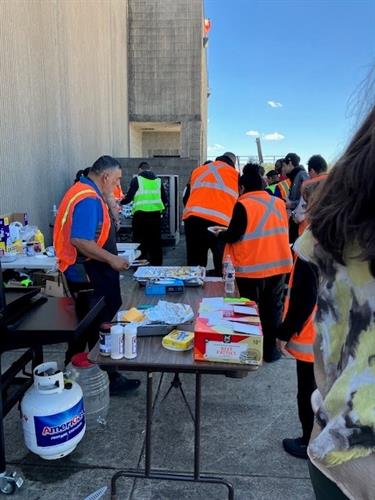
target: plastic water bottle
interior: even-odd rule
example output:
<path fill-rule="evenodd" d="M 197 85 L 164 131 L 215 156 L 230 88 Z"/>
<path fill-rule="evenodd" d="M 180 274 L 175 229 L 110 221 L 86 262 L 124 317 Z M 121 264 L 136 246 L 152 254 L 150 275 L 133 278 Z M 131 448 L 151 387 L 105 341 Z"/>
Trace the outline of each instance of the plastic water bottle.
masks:
<path fill-rule="evenodd" d="M 225 293 L 228 297 L 229 296 L 233 295 L 235 291 L 235 270 L 232 262 L 230 256 L 228 256 L 228 258 L 224 277 L 225 289 Z"/>
<path fill-rule="evenodd" d="M 226 254 L 223 260 L 223 267 L 222 271 L 223 279 L 225 280 L 227 270 L 229 262 L 231 262 L 231 258 L 229 254 Z"/>
<path fill-rule="evenodd" d="M 124 358 L 124 341 L 123 328 L 120 324 L 116 324 L 111 327 L 110 333 L 111 351 L 110 357 L 116 360 Z"/>
<path fill-rule="evenodd" d="M 99 366 L 90 362 L 87 357 L 89 353 L 79 353 L 73 356 L 71 362 L 68 366 L 66 372 L 66 376 L 70 379 L 78 383 L 82 389 L 85 413 L 86 425 L 87 429 L 91 429 L 101 425 L 105 425 L 109 407 L 109 381 L 108 374 L 99 368 Z"/>
<path fill-rule="evenodd" d="M 124 357 L 127 359 L 133 359 L 137 357 L 137 326 L 132 323 L 128 323 L 124 328 Z"/>

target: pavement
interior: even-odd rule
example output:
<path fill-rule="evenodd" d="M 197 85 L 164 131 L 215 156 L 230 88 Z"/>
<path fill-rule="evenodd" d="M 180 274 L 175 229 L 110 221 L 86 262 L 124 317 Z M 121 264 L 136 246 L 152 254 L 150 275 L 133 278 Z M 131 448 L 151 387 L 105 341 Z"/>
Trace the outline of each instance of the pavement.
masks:
<path fill-rule="evenodd" d="M 263 366 L 243 379 L 233 379 L 218 375 L 203 375 L 202 384 L 201 472 L 218 476 L 233 482 L 236 500 L 278 500 L 288 498 L 292 500 L 314 500 L 314 496 L 308 474 L 307 461 L 289 456 L 284 452 L 281 442 L 284 437 L 296 437 L 301 433 L 297 414 L 295 361 L 283 358 L 277 362 Z M 9 470 L 15 470 L 24 476 L 25 483 L 12 497 L 16 499 L 41 500 L 82 500 L 103 486 L 109 486 L 103 500 L 110 500 L 109 487 L 111 476 L 124 467 L 134 468 L 143 464 L 146 383 L 145 376 L 141 374 L 142 384 L 139 390 L 128 397 L 111 397 L 107 426 L 101 429 L 87 432 L 75 451 L 65 458 L 54 461 L 44 460 L 28 451 L 24 444 L 18 409 L 14 408 L 5 419 L 6 457 Z M 193 469 L 193 424 L 179 390 L 172 390 L 165 402 L 160 401 L 168 389 L 173 376 L 167 373 L 156 391 L 160 375 L 155 375 L 154 394 L 158 399 L 154 412 L 152 466 L 161 471 L 168 469 L 189 472 Z M 224 486 L 181 482 L 120 479 L 117 484 L 118 500 L 219 500 L 227 498 L 227 490 Z M 175 247 L 165 248 L 164 265 L 185 264 L 184 241 Z M 53 345 L 44 349 L 45 360 L 56 360 L 62 364 L 65 345 Z M 180 377 L 188 400 L 194 407 L 194 376 L 187 374 Z M 4 369 L 18 354 L 10 351 L 1 357 Z M 126 283 L 130 276 L 122 279 L 122 291 L 126 294 Z"/>

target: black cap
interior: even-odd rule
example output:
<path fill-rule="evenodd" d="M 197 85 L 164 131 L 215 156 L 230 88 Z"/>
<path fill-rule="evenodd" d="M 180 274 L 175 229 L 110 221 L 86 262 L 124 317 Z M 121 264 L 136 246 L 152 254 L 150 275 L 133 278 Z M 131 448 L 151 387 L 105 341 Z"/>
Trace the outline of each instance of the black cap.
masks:
<path fill-rule="evenodd" d="M 266 174 L 267 177 L 271 177 L 276 176 L 279 174 L 275 171 L 277 170 L 271 170 Z"/>

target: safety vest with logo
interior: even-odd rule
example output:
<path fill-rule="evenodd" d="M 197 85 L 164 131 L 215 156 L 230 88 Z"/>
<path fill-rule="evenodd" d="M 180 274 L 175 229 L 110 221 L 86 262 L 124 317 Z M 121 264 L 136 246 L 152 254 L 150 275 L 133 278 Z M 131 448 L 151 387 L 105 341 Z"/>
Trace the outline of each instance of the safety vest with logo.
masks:
<path fill-rule="evenodd" d="M 291 185 L 291 183 L 290 179 L 286 179 L 277 183 L 277 185 L 278 188 L 282 199 L 286 202 L 288 197 Z"/>
<path fill-rule="evenodd" d="M 149 212 L 161 211 L 165 208 L 161 198 L 161 178 L 148 179 L 142 176 L 137 176 L 138 184 L 138 189 L 136 192 L 133 200 L 132 213 L 133 214 L 138 211 Z"/>
<path fill-rule="evenodd" d="M 55 251 L 57 259 L 58 269 L 63 272 L 71 265 L 75 263 L 77 258 L 77 249 L 71 244 L 71 232 L 74 209 L 79 202 L 87 198 L 94 198 L 100 200 L 102 207 L 103 217 L 103 221 L 99 231 L 98 238 L 96 242 L 98 246 L 103 247 L 107 240 L 110 232 L 111 222 L 107 205 L 94 188 L 87 184 L 80 182 L 76 182 L 65 194 L 60 204 L 56 215 L 53 238 Z"/>
<path fill-rule="evenodd" d="M 247 218 L 247 226 L 244 234 L 239 241 L 226 245 L 224 255 L 230 254 L 237 277 L 252 278 L 264 278 L 276 275 L 289 273 L 293 264 L 291 251 L 289 246 L 288 227 L 288 218 L 285 206 L 282 200 L 264 191 L 253 191 L 240 196 L 238 201 L 245 207 Z"/>
<path fill-rule="evenodd" d="M 234 206 L 238 198 L 239 188 L 239 174 L 234 168 L 221 161 L 216 161 L 199 167 L 192 172 L 190 184 L 190 194 L 183 213 L 183 221 L 190 216 L 196 216 L 216 223 L 227 227 L 231 219 Z"/>
<path fill-rule="evenodd" d="M 317 306 L 315 306 L 312 312 L 304 324 L 300 332 L 295 332 L 286 345 L 286 349 L 294 358 L 300 361 L 310 362 L 314 362 L 313 346 L 316 338 L 316 329 L 314 323 L 314 318 L 317 310 Z M 291 290 L 293 286 L 294 272 L 295 266 L 293 266 L 288 286 L 288 290 L 284 305 L 284 319 L 289 307 Z"/>

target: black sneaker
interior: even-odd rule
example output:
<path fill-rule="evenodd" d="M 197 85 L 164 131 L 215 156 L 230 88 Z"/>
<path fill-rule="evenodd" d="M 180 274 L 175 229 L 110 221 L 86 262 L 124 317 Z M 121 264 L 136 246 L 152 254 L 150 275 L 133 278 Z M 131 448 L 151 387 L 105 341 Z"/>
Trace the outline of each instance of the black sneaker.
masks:
<path fill-rule="evenodd" d="M 301 438 L 285 438 L 287 439 L 283 439 L 282 443 L 285 451 L 291 455 L 300 458 L 306 459 L 308 458 L 307 451 L 307 445 L 303 439 Z"/>
<path fill-rule="evenodd" d="M 134 391 L 140 387 L 141 381 L 138 379 L 130 379 L 117 373 L 115 377 L 110 377 L 110 382 L 109 386 L 110 396 L 117 396 L 124 395 L 130 392 Z"/>
<path fill-rule="evenodd" d="M 271 363 L 276 361 L 280 359 L 281 357 L 282 356 L 280 351 L 275 347 L 270 351 L 271 352 L 265 351 L 263 355 L 263 360 L 268 363 Z"/>

